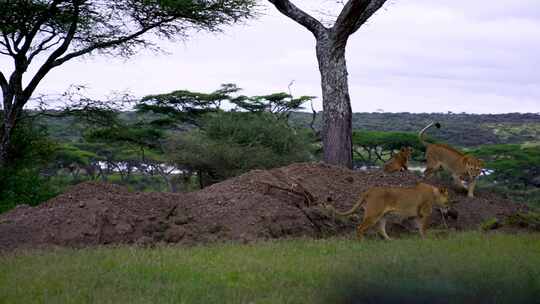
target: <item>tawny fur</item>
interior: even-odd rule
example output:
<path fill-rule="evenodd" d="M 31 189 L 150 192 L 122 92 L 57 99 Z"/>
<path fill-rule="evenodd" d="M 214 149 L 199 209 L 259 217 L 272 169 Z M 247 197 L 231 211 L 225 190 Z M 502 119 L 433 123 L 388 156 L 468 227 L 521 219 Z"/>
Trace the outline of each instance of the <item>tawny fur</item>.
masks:
<path fill-rule="evenodd" d="M 467 190 L 469 197 L 474 197 L 474 190 L 477 178 L 481 173 L 484 163 L 480 160 L 472 156 L 465 154 L 446 144 L 437 144 L 427 143 L 424 138 L 424 134 L 427 129 L 431 127 L 435 123 L 431 123 L 419 132 L 419 140 L 426 148 L 426 158 L 427 162 L 424 174 L 427 177 L 431 176 L 433 173 L 441 168 L 450 171 L 454 180 L 457 185 Z M 464 186 L 463 181 L 468 181 L 468 187 Z"/>
<path fill-rule="evenodd" d="M 357 227 L 357 238 L 362 240 L 365 231 L 373 225 L 378 224 L 378 230 L 382 237 L 388 240 L 390 239 L 386 232 L 386 222 L 384 215 L 390 212 L 396 213 L 402 217 L 415 217 L 419 228 L 419 232 L 422 237 L 425 237 L 425 232 L 429 224 L 433 203 L 444 207 L 448 207 L 449 201 L 449 196 L 447 188 L 438 188 L 428 184 L 422 183 L 418 183 L 416 186 L 407 188 L 391 187 L 375 187 L 371 188 L 362 194 L 354 206 L 349 210 L 344 212 L 340 212 L 334 209 L 334 207 L 328 205 L 325 207 L 340 216 L 347 216 L 353 214 L 362 206 L 364 210 L 363 220 Z"/>
<path fill-rule="evenodd" d="M 408 147 L 402 147 L 399 153 L 395 154 L 384 166 L 384 172 L 388 173 L 392 173 L 398 171 L 407 171 L 408 169 L 408 162 L 410 158 L 412 152 L 412 148 Z"/>

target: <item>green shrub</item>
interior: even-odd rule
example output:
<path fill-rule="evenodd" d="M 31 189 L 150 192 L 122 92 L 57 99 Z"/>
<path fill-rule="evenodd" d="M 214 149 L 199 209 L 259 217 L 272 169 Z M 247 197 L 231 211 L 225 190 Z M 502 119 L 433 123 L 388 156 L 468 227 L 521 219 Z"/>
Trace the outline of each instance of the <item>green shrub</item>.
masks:
<path fill-rule="evenodd" d="M 424 156 L 425 147 L 419 142 L 417 133 L 407 132 L 370 131 L 360 130 L 355 130 L 352 135 L 353 149 L 355 160 L 365 164 L 371 164 L 382 163 L 388 160 L 393 154 L 396 151 L 403 147 L 411 147 L 413 151 L 411 158 L 419 160 L 423 158 Z M 427 140 L 431 142 L 433 140 L 429 139 Z"/>
<path fill-rule="evenodd" d="M 207 182 L 201 182 L 202 186 L 238 175 L 252 169 L 263 169 L 281 166 L 296 162 L 300 162 L 312 160 L 312 140 L 307 132 L 296 130 L 288 126 L 285 121 L 276 119 L 273 115 L 266 113 L 223 112 L 213 114 L 205 119 L 201 130 L 193 130 L 171 138 L 167 148 L 167 153 L 171 159 L 178 167 L 197 172 Z"/>
<path fill-rule="evenodd" d="M 58 194 L 58 190 L 50 183 L 50 178 L 42 173 L 54 156 L 55 144 L 48 139 L 46 130 L 37 126 L 32 125 L 29 121 L 18 125 L 13 135 L 10 149 L 8 165 L 0 169 L 0 213 L 8 210 L 20 204 L 36 205 Z"/>
<path fill-rule="evenodd" d="M 526 227 L 535 230 L 540 231 L 540 212 L 526 212 L 528 213 L 521 212 L 508 217 L 505 222 L 506 224 L 516 226 L 522 227 Z"/>
<path fill-rule="evenodd" d="M 540 146 L 525 146 L 514 144 L 502 144 L 500 145 L 484 145 L 477 149 L 471 151 L 471 153 L 480 158 L 486 162 L 486 168 L 494 170 L 494 172 L 488 176 L 489 180 L 504 184 L 515 189 L 524 189 L 535 186 L 534 179 L 540 177 Z"/>
<path fill-rule="evenodd" d="M 481 223 L 480 228 L 485 231 L 496 229 L 500 227 L 501 225 L 501 224 L 497 218 L 490 218 Z"/>

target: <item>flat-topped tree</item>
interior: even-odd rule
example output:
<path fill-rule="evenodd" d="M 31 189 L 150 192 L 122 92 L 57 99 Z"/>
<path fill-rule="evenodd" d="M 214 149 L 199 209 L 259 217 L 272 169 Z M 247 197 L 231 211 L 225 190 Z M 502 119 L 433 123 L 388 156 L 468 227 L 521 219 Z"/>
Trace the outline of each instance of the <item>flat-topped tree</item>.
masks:
<path fill-rule="evenodd" d="M 323 130 L 322 134 L 324 154 L 324 161 L 328 163 L 352 168 L 352 113 L 348 88 L 345 51 L 348 38 L 360 28 L 378 9 L 382 7 L 386 0 L 350 0 L 346 2 L 332 27 L 326 27 L 318 20 L 296 6 L 288 0 L 268 0 L 282 13 L 307 29 L 316 37 L 316 54 L 320 70 L 323 101 Z"/>
<path fill-rule="evenodd" d="M 136 111 L 141 114 L 148 113 L 152 113 L 160 115 L 158 119 L 154 119 L 149 123 L 157 127 L 171 127 L 178 123 L 182 124 L 187 123 L 196 126 L 200 124 L 199 120 L 204 114 L 221 110 L 222 103 L 236 99 L 231 95 L 241 90 L 234 84 L 222 84 L 220 88 L 210 93 L 197 92 L 186 90 L 178 90 L 168 93 L 144 96 L 135 106 Z"/>
<path fill-rule="evenodd" d="M 5 71 L 0 71 L 0 85 L 3 100 L 0 112 L 0 167 L 6 165 L 11 136 L 24 107 L 43 78 L 53 69 L 74 58 L 93 53 L 98 53 L 119 56 L 130 56 L 143 47 L 153 47 L 155 43 L 149 38 L 158 36 L 170 39 L 177 38 L 184 38 L 193 30 L 220 31 L 223 26 L 232 24 L 250 17 L 256 1 L 251 0 L 96 0 L 16 0 L 12 1 L 0 1 L 0 54 L 13 58 L 14 68 L 9 74 Z M 36 72 L 28 76 L 28 69 L 34 65 Z"/>
<path fill-rule="evenodd" d="M 230 101 L 236 105 L 237 109 L 243 110 L 255 113 L 258 112 L 267 112 L 272 114 L 277 119 L 281 119 L 288 120 L 292 111 L 304 109 L 302 105 L 306 102 L 316 98 L 315 96 L 301 96 L 295 99 L 292 95 L 282 92 L 267 95 L 247 97 L 248 96 L 240 96 Z"/>

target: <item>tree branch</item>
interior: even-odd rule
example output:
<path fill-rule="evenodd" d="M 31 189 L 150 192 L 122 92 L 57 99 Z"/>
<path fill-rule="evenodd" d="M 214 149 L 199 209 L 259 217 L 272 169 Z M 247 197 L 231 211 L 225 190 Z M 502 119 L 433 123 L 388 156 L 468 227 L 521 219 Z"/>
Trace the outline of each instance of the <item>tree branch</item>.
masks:
<path fill-rule="evenodd" d="M 5 92 L 6 92 L 8 87 L 8 83 L 7 80 L 2 72 L 0 70 L 0 87 L 4 93 Z"/>
<path fill-rule="evenodd" d="M 360 151 L 357 150 L 359 149 L 354 149 L 353 147 L 353 153 L 359 157 L 361 158 L 361 160 L 363 163 L 367 163 L 367 161 Z"/>
<path fill-rule="evenodd" d="M 52 31 L 50 36 L 41 41 L 41 43 L 34 49 L 33 49 L 28 57 L 28 64 L 32 63 L 33 58 L 41 52 L 50 48 L 58 44 L 62 41 L 62 38 L 58 37 L 57 38 L 57 34 L 54 30 Z M 56 37 L 56 41 L 48 45 L 46 45 L 54 39 Z"/>
<path fill-rule="evenodd" d="M 5 47 L 8 52 L 9 55 L 11 56 L 15 56 L 15 54 L 12 49 L 8 39 L 7 34 L 4 33 L 3 35 L 4 43 L 2 43 Z"/>
<path fill-rule="evenodd" d="M 292 19 L 303 26 L 310 31 L 317 37 L 327 30 L 319 21 L 308 14 L 293 4 L 288 0 L 267 0 L 271 3 L 283 14 Z"/>
<path fill-rule="evenodd" d="M 20 50 L 20 48 L 18 46 L 22 39 L 22 35 L 19 35 L 16 39 L 15 37 L 15 33 L 12 33 L 11 35 L 11 39 L 13 42 L 13 47 L 14 51 L 18 53 Z"/>
<path fill-rule="evenodd" d="M 78 51 L 75 51 L 55 60 L 53 65 L 57 66 L 60 65 L 69 60 L 75 57 L 78 57 L 89 53 L 95 50 L 100 49 L 107 48 L 112 46 L 119 45 L 123 43 L 134 39 L 140 36 L 153 29 L 176 19 L 172 16 L 171 18 L 162 20 L 162 21 L 141 29 L 138 31 L 130 35 L 118 38 L 118 39 L 108 41 L 94 44 L 86 48 L 82 49 Z"/>
<path fill-rule="evenodd" d="M 269 189 L 273 188 L 291 193 L 297 195 L 302 196 L 304 199 L 305 205 L 308 207 L 312 205 L 313 205 L 316 200 L 314 196 L 308 191 L 299 183 L 294 183 L 290 184 L 290 187 L 284 187 L 273 184 L 269 182 L 263 181 L 256 181 L 259 183 L 266 186 L 265 192 L 269 192 Z"/>
<path fill-rule="evenodd" d="M 50 70 L 56 66 L 54 61 L 64 53 L 65 53 L 74 37 L 78 26 L 79 18 L 79 6 L 77 1 L 75 1 L 74 6 L 74 18 L 71 23 L 63 42 L 48 58 L 31 80 L 26 88 L 23 92 L 23 96 L 29 98 L 39 83 Z"/>
<path fill-rule="evenodd" d="M 335 23 L 332 29 L 336 32 L 336 40 L 341 43 L 346 42 L 347 38 L 358 30 L 387 0 L 349 0 L 344 6 Z"/>
<path fill-rule="evenodd" d="M 24 37 L 25 36 L 21 34 L 20 33 L 16 39 L 14 39 L 14 45 L 17 46 L 18 46 Z M 18 48 L 17 50 L 19 50 Z"/>
<path fill-rule="evenodd" d="M 25 40 L 23 45 L 20 49 L 21 53 L 26 53 L 30 49 L 32 42 L 34 38 L 37 34 L 41 27 L 47 20 L 51 15 L 57 7 L 58 4 L 62 2 L 62 0 L 55 0 L 50 3 L 48 7 L 45 11 L 36 22 L 32 28 L 25 36 Z M 77 13 L 77 18 L 78 16 L 79 5 L 78 1 L 74 1 L 75 10 Z"/>

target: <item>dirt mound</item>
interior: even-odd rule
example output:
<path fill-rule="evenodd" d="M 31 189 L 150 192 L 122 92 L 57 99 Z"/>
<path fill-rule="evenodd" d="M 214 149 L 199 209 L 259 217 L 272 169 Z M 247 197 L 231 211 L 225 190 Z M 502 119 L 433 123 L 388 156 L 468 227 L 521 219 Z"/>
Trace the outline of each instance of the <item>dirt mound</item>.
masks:
<path fill-rule="evenodd" d="M 90 182 L 80 184 L 71 188 L 65 193 L 37 207 L 20 206 L 0 216 L 0 249 L 6 249 L 55 245 L 80 247 L 104 244 L 132 243 L 149 244 L 160 242 L 191 244 L 230 240 L 248 242 L 253 240 L 294 236 L 322 237 L 354 230 L 356 223 L 352 221 L 341 221 L 332 218 L 317 204 L 324 201 L 342 210 L 352 207 L 360 193 L 373 186 L 411 186 L 421 179 L 412 173 L 386 174 L 380 171 L 365 172 L 349 170 L 323 164 L 294 164 L 286 167 L 269 170 L 255 170 L 196 192 L 180 194 L 164 193 L 132 193 L 122 187 L 104 183 Z M 453 199 L 457 201 L 447 222 L 448 226 L 457 229 L 474 229 L 485 220 L 495 217 L 501 219 L 517 212 L 527 210 L 525 206 L 507 200 L 479 189 L 475 199 L 466 198 L 464 194 L 451 191 Z M 388 230 L 396 232 L 410 230 L 409 223 L 394 219 Z M 441 225 L 441 214 L 435 211 L 432 220 L 434 226 Z M 441 181 L 429 180 L 431 184 L 441 185 Z"/>

